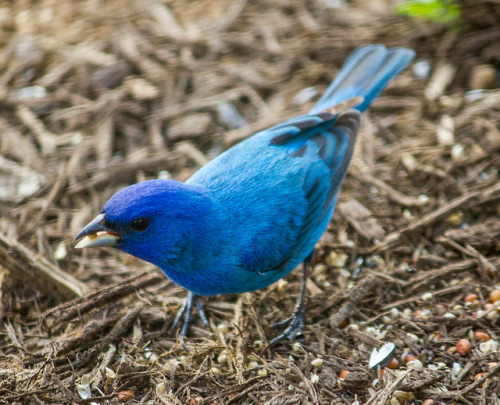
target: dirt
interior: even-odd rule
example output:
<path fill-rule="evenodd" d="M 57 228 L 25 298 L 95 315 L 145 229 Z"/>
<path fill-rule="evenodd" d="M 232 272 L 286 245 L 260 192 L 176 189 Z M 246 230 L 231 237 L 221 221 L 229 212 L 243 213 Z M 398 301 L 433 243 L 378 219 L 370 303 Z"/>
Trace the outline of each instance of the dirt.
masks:
<path fill-rule="evenodd" d="M 434 404 L 499 404 L 500 292 L 500 221 L 500 118 L 499 65 L 500 12 L 495 0 L 461 1 L 462 19 L 446 24 L 397 15 L 391 1 L 192 0 L 182 1 L 14 0 L 0 8 L 0 357 L 0 404 L 128 403 L 189 404 L 345 404 L 419 404 L 431 398 Z M 308 287 L 306 327 L 299 340 L 266 347 L 277 332 L 269 326 L 291 314 L 299 291 L 300 271 L 295 271 L 280 282 L 258 292 L 203 299 L 211 324 L 207 329 L 197 317 L 183 346 L 170 326 L 186 294 L 153 266 L 110 249 L 75 250 L 72 239 L 114 193 L 129 184 L 160 176 L 183 180 L 222 151 L 260 129 L 307 111 L 331 80 L 351 50 L 367 42 L 414 48 L 421 73 L 412 66 L 396 79 L 365 115 L 357 147 L 330 228 L 317 245 L 315 261 Z M 393 368 L 369 369 L 372 350 L 390 342 L 396 346 Z"/>

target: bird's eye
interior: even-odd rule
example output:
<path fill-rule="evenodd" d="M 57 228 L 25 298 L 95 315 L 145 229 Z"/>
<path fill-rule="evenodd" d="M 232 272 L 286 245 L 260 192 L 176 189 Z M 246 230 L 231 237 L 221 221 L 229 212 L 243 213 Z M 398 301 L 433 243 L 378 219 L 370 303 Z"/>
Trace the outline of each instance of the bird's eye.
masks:
<path fill-rule="evenodd" d="M 150 223 L 149 219 L 144 217 L 141 217 L 134 219 L 131 224 L 131 228 L 136 231 L 144 231 L 149 227 Z"/>

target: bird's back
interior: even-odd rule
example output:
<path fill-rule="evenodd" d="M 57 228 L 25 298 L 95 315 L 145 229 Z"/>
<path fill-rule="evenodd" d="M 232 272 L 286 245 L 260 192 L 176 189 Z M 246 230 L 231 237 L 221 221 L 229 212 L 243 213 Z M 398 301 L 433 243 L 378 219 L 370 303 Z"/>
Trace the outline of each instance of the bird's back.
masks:
<path fill-rule="evenodd" d="M 242 286 L 241 291 L 261 288 L 282 277 L 307 257 L 312 251 L 316 242 L 325 231 L 333 213 L 338 193 L 351 159 L 360 123 L 360 115 L 386 86 L 413 58 L 413 51 L 403 48 L 388 49 L 380 45 L 369 45 L 358 48 L 348 59 L 335 79 L 308 115 L 298 117 L 260 132 L 230 149 L 199 170 L 188 182 L 206 188 L 221 205 L 225 219 L 219 230 L 231 241 L 231 256 L 237 256 L 239 268 L 226 276 L 238 278 L 240 271 L 259 274 L 263 277 L 251 279 L 253 284 L 246 289 Z M 359 104 L 343 114 L 333 114 L 324 111 L 353 98 L 359 98 Z"/>

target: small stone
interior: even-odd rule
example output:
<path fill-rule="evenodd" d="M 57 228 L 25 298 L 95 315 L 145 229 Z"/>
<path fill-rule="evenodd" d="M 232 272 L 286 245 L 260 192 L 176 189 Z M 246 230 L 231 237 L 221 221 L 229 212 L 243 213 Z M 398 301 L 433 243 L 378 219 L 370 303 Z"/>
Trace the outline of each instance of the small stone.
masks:
<path fill-rule="evenodd" d="M 258 375 L 261 377 L 266 377 L 268 373 L 266 369 L 263 368 L 258 371 Z"/>

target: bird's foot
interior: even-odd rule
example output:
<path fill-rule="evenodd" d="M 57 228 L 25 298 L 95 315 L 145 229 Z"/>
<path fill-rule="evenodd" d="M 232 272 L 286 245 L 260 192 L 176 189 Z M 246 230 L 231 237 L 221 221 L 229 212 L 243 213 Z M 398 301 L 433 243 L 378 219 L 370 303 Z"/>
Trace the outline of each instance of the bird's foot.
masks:
<path fill-rule="evenodd" d="M 270 345 L 274 345 L 285 339 L 293 340 L 302 333 L 305 323 L 305 305 L 302 304 L 295 310 L 292 316 L 280 322 L 271 325 L 271 328 L 287 328 L 279 335 L 270 341 Z"/>
<path fill-rule="evenodd" d="M 187 296 L 182 306 L 179 310 L 170 329 L 174 329 L 178 324 L 182 317 L 184 317 L 183 325 L 179 333 L 180 340 L 183 340 L 187 333 L 189 329 L 192 318 L 193 305 L 196 305 L 200 318 L 204 325 L 209 326 L 209 322 L 205 313 L 203 305 L 200 300 L 198 295 L 193 293 L 189 291 Z"/>

